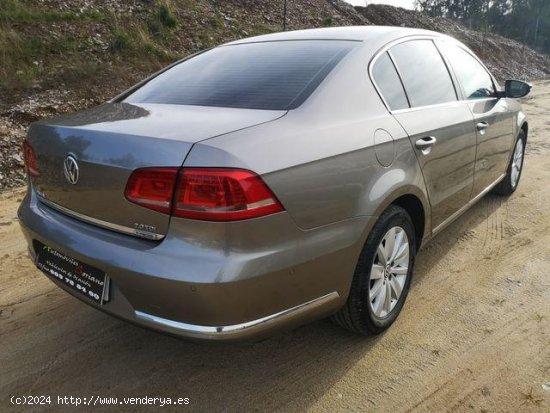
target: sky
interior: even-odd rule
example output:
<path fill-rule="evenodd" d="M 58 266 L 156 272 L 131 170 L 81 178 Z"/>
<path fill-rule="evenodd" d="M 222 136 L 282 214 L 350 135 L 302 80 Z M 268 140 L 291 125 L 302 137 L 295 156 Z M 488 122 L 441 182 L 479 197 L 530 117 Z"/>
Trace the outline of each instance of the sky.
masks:
<path fill-rule="evenodd" d="M 356 5 L 364 6 L 367 1 L 369 5 L 370 4 L 386 4 L 390 5 L 397 6 L 409 9 L 413 9 L 413 4 L 414 0 L 344 0 L 350 3 Z"/>

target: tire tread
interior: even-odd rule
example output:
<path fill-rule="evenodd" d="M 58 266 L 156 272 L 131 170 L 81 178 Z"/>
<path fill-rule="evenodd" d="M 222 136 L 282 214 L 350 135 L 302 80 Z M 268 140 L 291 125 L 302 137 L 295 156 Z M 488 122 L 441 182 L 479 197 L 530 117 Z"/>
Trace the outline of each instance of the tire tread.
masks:
<path fill-rule="evenodd" d="M 525 132 L 521 129 L 514 144 L 514 151 L 510 160 L 508 167 L 506 171 L 506 176 L 493 188 L 492 193 L 503 196 L 508 196 L 515 192 L 519 184 L 519 181 L 521 177 L 521 171 L 515 188 L 512 187 L 511 178 L 511 169 L 513 157 L 515 150 L 516 145 L 518 140 L 522 138 L 524 145 L 524 152 L 525 150 L 526 139 Z M 525 157 L 522 161 L 525 162 Z M 521 168 L 523 170 L 523 163 Z"/>
<path fill-rule="evenodd" d="M 378 247 L 379 240 L 376 235 L 384 232 L 385 228 L 390 220 L 396 216 L 401 216 L 408 220 L 411 228 L 413 227 L 411 218 L 407 212 L 401 207 L 394 205 L 390 205 L 380 216 L 372 229 L 362 250 L 355 270 L 349 295 L 345 305 L 331 318 L 335 323 L 352 332 L 361 335 L 373 335 L 378 334 L 387 329 L 374 325 L 368 317 L 364 317 L 365 306 L 367 305 L 362 298 L 365 287 L 365 275 L 371 260 L 372 250 Z M 415 249 L 415 242 L 414 237 L 410 240 L 411 246 L 411 254 L 414 254 Z"/>

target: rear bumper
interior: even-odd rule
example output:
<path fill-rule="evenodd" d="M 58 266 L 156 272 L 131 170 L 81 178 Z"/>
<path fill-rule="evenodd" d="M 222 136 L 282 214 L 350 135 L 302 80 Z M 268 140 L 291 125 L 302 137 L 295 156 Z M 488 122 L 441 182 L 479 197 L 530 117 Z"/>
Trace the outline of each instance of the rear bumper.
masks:
<path fill-rule="evenodd" d="M 363 217 L 307 231 L 298 228 L 286 212 L 263 218 L 229 224 L 173 219 L 165 239 L 160 242 L 144 240 L 96 227 L 67 216 L 42 204 L 31 189 L 17 213 L 32 256 L 33 240 L 37 240 L 66 254 L 105 271 L 110 279 L 110 301 L 99 306 L 61 283 L 51 280 L 76 297 L 100 310 L 134 323 L 171 334 L 197 340 L 233 340 L 261 338 L 281 329 L 293 327 L 334 313 L 346 300 L 354 268 L 372 219 Z"/>

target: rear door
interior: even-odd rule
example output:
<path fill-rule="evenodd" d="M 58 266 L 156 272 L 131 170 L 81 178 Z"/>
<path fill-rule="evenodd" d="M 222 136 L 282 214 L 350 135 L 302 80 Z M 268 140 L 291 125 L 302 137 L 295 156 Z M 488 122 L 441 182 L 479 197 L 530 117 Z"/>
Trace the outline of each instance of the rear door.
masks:
<path fill-rule="evenodd" d="M 403 42 L 391 47 L 387 52 L 394 64 L 407 96 L 409 107 L 391 111 L 407 132 L 414 148 L 423 173 L 432 209 L 432 224 L 435 229 L 455 213 L 469 201 L 473 185 L 476 144 L 476 135 L 472 116 L 468 104 L 460 101 L 448 68 L 432 39 L 418 39 Z"/>
<path fill-rule="evenodd" d="M 506 170 L 514 140 L 514 113 L 510 111 L 506 98 L 497 98 L 495 84 L 491 76 L 482 64 L 468 51 L 458 45 L 446 42 L 442 42 L 441 50 L 448 59 L 459 82 L 464 97 L 473 115 L 477 133 L 477 153 L 475 167 L 475 175 L 472 196 L 477 196 L 498 179 Z"/>

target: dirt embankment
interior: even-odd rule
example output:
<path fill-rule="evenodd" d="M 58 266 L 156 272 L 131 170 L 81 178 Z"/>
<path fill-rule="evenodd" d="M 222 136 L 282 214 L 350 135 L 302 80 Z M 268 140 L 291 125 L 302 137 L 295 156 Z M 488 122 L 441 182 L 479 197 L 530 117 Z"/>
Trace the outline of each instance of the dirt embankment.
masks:
<path fill-rule="evenodd" d="M 20 151 L 20 146 L 30 123 L 43 117 L 84 109 L 104 102 L 160 68 L 191 53 L 235 39 L 283 30 L 283 2 L 249 0 L 34 0 L 1 0 L 0 5 L 0 190 L 24 184 L 23 162 Z M 287 2 L 287 26 L 288 30 L 336 25 L 360 25 L 370 23 L 350 5 L 340 0 L 301 0 Z"/>
<path fill-rule="evenodd" d="M 234 39 L 283 30 L 283 2 L 249 0 L 28 0 L 3 0 L 0 4 L 0 191 L 24 183 L 23 162 L 19 148 L 30 123 L 41 118 L 83 109 L 102 103 L 149 74 L 185 55 Z M 430 18 L 419 13 L 389 6 L 370 5 L 366 8 L 355 8 L 340 0 L 294 0 L 287 3 L 287 26 L 289 30 L 318 27 L 374 24 L 419 27 L 448 33 L 464 41 L 483 57 L 493 71 L 501 79 L 513 77 L 532 79 L 549 77 L 550 67 L 546 58 L 516 42 L 498 36 L 486 35 L 470 31 L 450 20 Z"/>
<path fill-rule="evenodd" d="M 53 285 L 27 258 L 26 246 L 17 224 L 16 209 L 24 193 L 21 189 L 4 192 L 0 199 L 0 411 L 24 411 L 9 404 L 9 396 L 20 395 L 90 396 L 141 397 L 146 396 L 189 397 L 188 411 L 270 411 L 293 412 L 311 411 L 444 412 L 550 412 L 550 247 L 550 82 L 536 83 L 533 93 L 524 104 L 531 125 L 525 167 L 517 192 L 507 199 L 489 194 L 420 252 L 410 294 L 401 316 L 386 334 L 368 339 L 356 337 L 324 320 L 255 344 L 207 346 L 188 343 L 135 327 L 96 311 Z M 42 412 L 75 411 L 75 407 L 61 407 L 55 404 L 34 409 Z M 150 411 L 154 408 L 122 407 L 120 411 Z M 166 406 L 161 411 L 183 411 L 182 407 Z M 113 407 L 97 406 L 92 411 L 113 411 Z"/>

